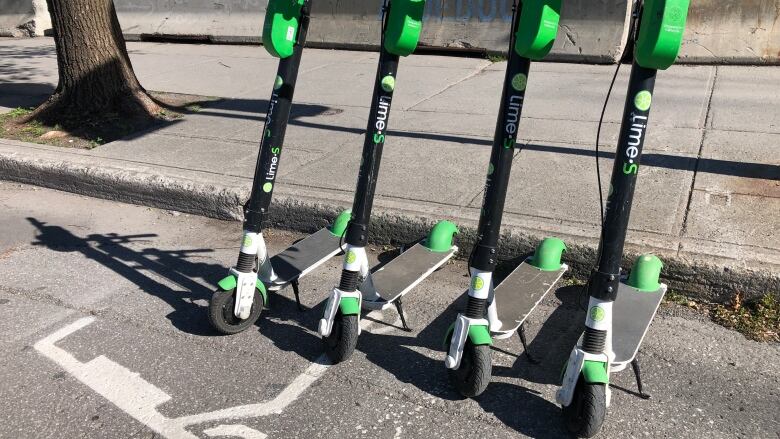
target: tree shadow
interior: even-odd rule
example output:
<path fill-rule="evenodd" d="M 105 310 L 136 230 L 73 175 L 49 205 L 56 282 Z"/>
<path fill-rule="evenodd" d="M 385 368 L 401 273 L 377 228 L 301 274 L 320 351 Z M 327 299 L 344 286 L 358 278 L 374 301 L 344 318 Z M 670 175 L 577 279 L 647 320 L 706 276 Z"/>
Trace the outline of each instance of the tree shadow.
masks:
<path fill-rule="evenodd" d="M 14 83 L 0 82 L 0 107 L 15 108 L 30 108 L 35 107 L 45 101 L 55 88 L 51 84 L 37 83 Z"/>
<path fill-rule="evenodd" d="M 163 300 L 175 310 L 166 316 L 175 328 L 194 335 L 211 336 L 223 335 L 212 328 L 207 319 L 207 304 L 213 294 L 215 281 L 226 274 L 224 265 L 197 261 L 200 255 L 212 253 L 212 249 L 163 250 L 155 247 L 135 248 L 159 235 L 153 234 L 119 235 L 114 233 L 91 234 L 81 238 L 64 227 L 49 224 L 38 219 L 30 217 L 26 219 L 37 229 L 36 241 L 31 243 L 57 252 L 77 252 L 89 259 L 97 262 L 135 285 L 145 293 Z M 269 294 L 269 303 L 255 326 L 255 330 L 259 330 L 280 349 L 297 353 L 304 358 L 313 360 L 322 353 L 319 335 L 304 328 L 315 328 L 325 302 L 319 302 L 307 312 L 300 312 L 294 300 L 275 292 Z"/>
<path fill-rule="evenodd" d="M 164 250 L 153 247 L 134 249 L 129 245 L 137 245 L 157 236 L 156 234 L 118 235 L 114 233 L 100 234 L 91 234 L 82 238 L 63 227 L 49 224 L 32 217 L 26 218 L 38 231 L 34 245 L 42 246 L 54 251 L 63 252 L 77 252 L 89 259 L 97 262 L 134 284 L 143 292 L 161 299 L 171 306 L 174 310 L 166 316 L 177 329 L 195 335 L 216 335 L 207 320 L 205 307 L 195 301 L 208 301 L 213 291 L 207 284 L 225 270 L 222 265 L 193 261 L 193 257 L 214 251 L 210 249 Z"/>

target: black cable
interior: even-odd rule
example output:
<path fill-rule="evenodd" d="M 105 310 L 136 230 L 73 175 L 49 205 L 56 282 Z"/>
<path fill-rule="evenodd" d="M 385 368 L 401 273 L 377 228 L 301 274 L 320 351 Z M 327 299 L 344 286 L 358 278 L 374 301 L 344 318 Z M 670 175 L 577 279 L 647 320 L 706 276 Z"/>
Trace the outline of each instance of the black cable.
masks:
<path fill-rule="evenodd" d="M 618 63 L 609 86 L 607 94 L 604 102 L 599 121 L 597 131 L 595 147 L 596 169 L 600 206 L 600 213 L 601 227 L 604 228 L 604 209 L 603 194 L 599 163 L 599 145 L 601 129 L 604 117 L 615 81 L 621 67 L 621 63 L 619 61 Z"/>
<path fill-rule="evenodd" d="M 343 244 L 343 240 L 346 234 L 351 222 L 351 218 L 347 223 L 347 224 L 339 239 L 339 249 L 341 249 Z"/>
<path fill-rule="evenodd" d="M 599 162 L 599 155 L 600 151 L 599 147 L 601 130 L 607 106 L 623 59 L 619 59 L 607 92 L 601 112 L 597 129 L 595 148 L 596 171 L 600 206 L 600 222 L 602 232 L 604 227 L 604 214 L 605 212 Z M 638 26 L 637 21 L 639 16 L 638 11 L 640 11 L 643 5 L 638 0 L 634 0 L 632 7 L 630 26 L 628 33 L 627 49 L 632 50 L 637 35 L 636 33 Z M 585 311 L 587 306 L 583 306 L 582 299 L 582 294 L 588 291 L 590 280 L 590 275 L 588 281 L 583 289 L 580 293 L 578 300 L 579 307 Z M 598 254 L 596 265 L 601 256 Z"/>

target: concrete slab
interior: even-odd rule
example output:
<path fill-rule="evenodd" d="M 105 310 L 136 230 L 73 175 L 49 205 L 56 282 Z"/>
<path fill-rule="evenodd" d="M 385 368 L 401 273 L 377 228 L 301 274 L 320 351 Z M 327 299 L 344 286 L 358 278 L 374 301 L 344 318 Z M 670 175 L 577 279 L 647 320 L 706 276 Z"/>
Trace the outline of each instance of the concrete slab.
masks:
<path fill-rule="evenodd" d="M 537 74 L 536 64 L 532 65 L 523 113 L 523 117 L 563 120 L 598 121 L 614 66 L 602 66 L 600 70 L 589 68 L 584 69 L 577 65 L 561 64 L 557 68 L 541 63 Z M 654 111 L 651 118 L 653 125 L 690 128 L 702 128 L 706 113 L 714 68 L 707 66 L 681 66 L 659 73 L 654 96 Z M 439 111 L 455 108 L 463 108 L 465 113 L 494 114 L 488 109 L 497 109 L 505 72 L 497 70 L 487 70 L 414 107 L 415 110 Z M 622 68 L 615 84 L 605 116 L 605 121 L 620 122 L 630 68 Z"/>
<path fill-rule="evenodd" d="M 531 145 L 515 157 L 505 211 L 541 219 L 552 224 L 563 222 L 597 226 L 599 222 L 599 202 L 595 169 L 595 161 L 592 150 L 564 145 L 546 145 L 537 147 Z M 629 229 L 667 235 L 677 235 L 681 228 L 695 163 L 693 159 L 685 161 L 689 165 L 681 170 L 675 163 L 680 157 L 663 154 L 649 154 L 643 158 L 634 200 Z M 600 162 L 603 192 L 606 200 L 612 165 L 611 158 L 602 158 Z M 481 197 L 476 197 L 470 205 L 476 207 L 482 202 Z"/>
<path fill-rule="evenodd" d="M 433 140 L 426 140 L 422 148 L 418 139 L 388 136 L 384 147 L 376 192 L 378 196 L 456 206 L 465 205 L 482 185 L 490 152 L 488 148 L 478 148 Z M 362 137 L 338 151 L 286 177 L 282 181 L 299 185 L 338 190 L 354 194 L 363 143 Z"/>
<path fill-rule="evenodd" d="M 259 72 L 275 72 L 278 61 L 274 59 L 242 58 L 235 57 L 229 58 L 178 56 L 167 54 L 153 54 L 135 58 L 132 62 L 141 83 L 147 89 L 200 95 L 226 97 L 255 96 L 267 96 L 270 92 L 274 78 L 274 74 L 259 74 Z"/>
<path fill-rule="evenodd" d="M 780 210 L 780 156 L 770 152 L 776 150 L 780 135 L 776 134 L 709 130 L 706 135 L 683 236 L 688 244 L 683 248 L 686 253 L 705 252 L 716 257 L 742 261 L 750 260 L 762 263 L 780 263 L 780 224 L 777 220 L 777 214 Z"/>
<path fill-rule="evenodd" d="M 197 112 L 188 114 L 184 117 L 162 127 L 153 130 L 154 134 L 159 134 L 200 138 L 231 142 L 247 142 L 257 145 L 265 122 L 265 112 L 268 107 L 268 99 L 237 98 L 235 99 L 221 99 L 217 101 L 205 103 Z M 342 143 L 344 135 L 352 134 L 359 130 L 354 122 L 360 118 L 356 115 L 364 113 L 363 109 L 345 113 L 339 108 L 316 104 L 293 103 L 290 119 L 286 133 L 285 142 L 288 146 L 293 145 L 308 150 L 330 150 Z M 328 141 L 321 140 L 328 137 Z"/>
<path fill-rule="evenodd" d="M 426 134 L 434 138 L 460 143 L 472 143 L 478 145 L 491 145 L 494 134 L 497 114 L 464 114 L 459 112 L 429 111 L 411 111 L 402 112 L 399 118 L 394 120 L 394 126 L 403 130 Z M 595 145 L 598 122 L 571 120 L 556 120 L 523 116 L 520 122 L 519 138 L 522 142 L 539 143 L 566 143 L 581 146 L 590 146 Z M 693 128 L 678 128 L 650 124 L 645 139 L 645 152 L 651 151 L 690 154 L 697 154 L 700 148 L 703 129 Z M 609 152 L 614 151 L 619 133 L 619 124 L 614 122 L 605 122 L 602 126 L 600 143 L 602 151 Z"/>
<path fill-rule="evenodd" d="M 780 246 L 780 224 L 777 220 L 777 214 L 780 210 L 780 199 L 738 194 L 725 194 L 695 190 L 692 197 L 684 237 L 690 240 L 707 240 L 715 250 L 709 250 L 714 254 L 735 260 L 756 259 L 755 254 L 752 258 L 747 250 L 748 245 L 754 251 L 759 250 L 760 254 L 771 254 L 775 256 L 762 262 L 780 263 L 780 254 L 777 250 Z M 689 244 L 688 251 L 692 250 L 693 246 Z"/>
<path fill-rule="evenodd" d="M 368 63 L 339 63 L 328 64 L 317 69 L 302 73 L 299 78 L 299 84 L 296 90 L 296 96 L 303 102 L 318 102 L 330 105 L 369 107 L 376 73 L 377 65 Z M 441 66 L 432 67 L 428 66 L 424 67 L 407 65 L 402 58 L 399 64 L 393 107 L 401 109 L 405 109 L 438 93 L 443 89 L 458 82 L 474 73 L 474 69 L 453 68 Z"/>
<path fill-rule="evenodd" d="M 741 66 L 718 66 L 718 76 L 713 95 L 710 113 L 711 127 L 718 129 L 726 129 L 740 131 L 746 131 L 780 133 L 780 116 L 777 111 L 770 111 L 780 106 L 780 90 L 777 86 L 780 81 L 780 69 L 771 67 Z"/>
<path fill-rule="evenodd" d="M 721 194 L 725 196 L 732 194 L 751 195 L 766 198 L 780 199 L 780 134 L 709 130 L 705 138 L 696 181 L 695 189 L 715 194 Z"/>

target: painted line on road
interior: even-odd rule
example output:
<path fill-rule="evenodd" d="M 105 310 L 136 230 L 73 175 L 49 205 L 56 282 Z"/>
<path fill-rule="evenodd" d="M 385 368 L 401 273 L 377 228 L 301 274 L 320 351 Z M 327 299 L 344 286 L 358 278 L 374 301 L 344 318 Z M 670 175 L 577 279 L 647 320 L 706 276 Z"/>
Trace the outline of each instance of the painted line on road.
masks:
<path fill-rule="evenodd" d="M 256 430 L 241 424 L 236 424 L 234 425 L 222 425 L 212 428 L 204 430 L 205 434 L 212 437 L 221 436 L 229 436 L 240 437 L 246 439 L 263 439 L 267 438 L 267 435 Z"/>
<path fill-rule="evenodd" d="M 316 381 L 326 372 L 331 363 L 325 354 L 321 355 L 276 396 L 272 400 L 260 403 L 241 405 L 209 412 L 169 419 L 158 411 L 157 407 L 171 400 L 171 396 L 142 378 L 139 374 L 101 355 L 85 363 L 80 362 L 70 353 L 54 344 L 95 322 L 95 316 L 82 318 L 58 330 L 35 343 L 34 348 L 43 355 L 53 361 L 81 382 L 125 412 L 154 431 L 171 439 L 193 439 L 198 437 L 187 431 L 186 426 L 234 419 L 262 417 L 282 413 L 284 409 L 294 402 Z M 268 437 L 263 433 L 240 424 L 230 425 L 223 424 L 204 431 L 209 436 L 227 435 L 252 439 L 260 439 Z M 375 334 L 382 334 L 396 329 L 392 325 L 400 324 L 400 316 L 390 325 L 372 329 L 378 323 L 361 319 L 364 329 Z"/>
<path fill-rule="evenodd" d="M 80 362 L 72 354 L 54 344 L 94 322 L 95 317 L 85 317 L 70 324 L 35 343 L 34 348 L 68 372 L 81 382 L 128 414 L 154 431 L 170 439 L 197 439 L 195 435 L 186 430 L 187 426 L 201 423 L 241 418 L 260 417 L 280 413 L 293 402 L 312 384 L 324 374 L 330 364 L 327 357 L 323 354 L 274 398 L 267 402 L 237 406 L 221 410 L 176 418 L 169 418 L 158 412 L 157 407 L 171 399 L 170 395 L 143 379 L 140 375 L 101 355 L 85 363 Z M 223 425 L 209 431 L 227 431 L 223 428 L 237 427 L 232 430 L 233 435 L 250 439 L 266 436 L 262 433 L 251 429 L 241 429 L 236 426 Z M 247 434 L 234 434 L 242 432 Z"/>

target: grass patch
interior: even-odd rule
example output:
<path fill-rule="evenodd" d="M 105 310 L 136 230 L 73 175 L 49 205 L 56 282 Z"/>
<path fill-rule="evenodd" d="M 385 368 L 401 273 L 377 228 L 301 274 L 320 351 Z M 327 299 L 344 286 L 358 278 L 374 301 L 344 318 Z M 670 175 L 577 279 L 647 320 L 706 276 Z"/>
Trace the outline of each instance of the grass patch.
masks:
<path fill-rule="evenodd" d="M 110 112 L 88 116 L 84 115 L 63 116 L 60 124 L 49 126 L 35 120 L 22 123 L 22 119 L 30 114 L 34 108 L 19 108 L 0 114 L 0 137 L 27 142 L 74 148 L 92 149 L 104 144 L 127 136 L 131 134 L 174 123 L 185 115 L 201 111 L 202 105 L 216 99 L 202 96 L 157 92 L 148 92 L 164 107 L 156 119 L 142 118 L 132 119 Z"/>
<path fill-rule="evenodd" d="M 664 302 L 689 308 L 700 312 L 706 315 L 715 323 L 730 329 L 736 330 L 750 339 L 765 342 L 780 342 L 780 303 L 775 296 L 768 294 L 764 295 L 761 299 L 748 302 L 742 300 L 741 294 L 737 293 L 728 304 L 716 304 L 696 301 L 673 290 L 669 290 L 664 297 Z"/>
<path fill-rule="evenodd" d="M 506 61 L 507 57 L 503 55 L 497 54 L 488 54 L 487 58 L 490 62 L 494 63 Z"/>
<path fill-rule="evenodd" d="M 27 108 L 17 107 L 4 115 L 0 115 L 1 116 L 6 116 L 14 118 L 26 115 L 32 112 L 33 108 Z"/>
<path fill-rule="evenodd" d="M 753 302 L 743 303 L 739 292 L 728 305 L 715 305 L 710 312 L 713 321 L 726 327 L 737 330 L 749 338 L 758 341 L 769 341 L 780 342 L 780 302 L 772 295 L 766 294 L 759 300 Z"/>

